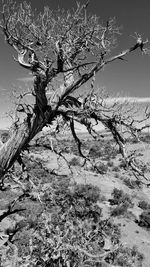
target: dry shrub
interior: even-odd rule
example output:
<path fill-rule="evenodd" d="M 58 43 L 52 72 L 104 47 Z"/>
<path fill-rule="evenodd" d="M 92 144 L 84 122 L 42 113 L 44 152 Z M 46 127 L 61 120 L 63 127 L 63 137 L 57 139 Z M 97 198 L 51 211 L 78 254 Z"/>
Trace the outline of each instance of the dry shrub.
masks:
<path fill-rule="evenodd" d="M 113 205 L 117 205 L 116 207 L 112 209 L 111 214 L 111 216 L 116 216 L 123 215 L 128 211 L 126 210 L 130 207 L 133 207 L 133 204 L 131 199 L 129 195 L 123 192 L 123 190 L 120 190 L 116 188 L 115 187 L 112 193 L 113 198 L 109 200 L 110 204 Z"/>
<path fill-rule="evenodd" d="M 74 166 L 80 166 L 80 162 L 78 158 L 74 157 L 69 161 L 69 165 Z"/>
<path fill-rule="evenodd" d="M 128 187 L 131 189 L 133 189 L 141 187 L 141 183 L 142 185 L 141 181 L 137 180 L 134 180 L 127 177 L 126 177 L 124 178 L 123 179 L 123 183 Z"/>
<path fill-rule="evenodd" d="M 139 201 L 138 206 L 139 207 L 144 210 L 150 209 L 150 204 L 147 202 L 143 200 L 141 201 Z"/>
<path fill-rule="evenodd" d="M 36 218 L 36 224 L 34 224 L 28 216 L 27 225 L 21 233 L 17 233 L 15 243 L 19 249 L 20 265 L 23 266 L 28 263 L 32 266 L 51 266 L 56 267 L 61 266 L 65 267 L 72 266 L 84 266 L 85 261 L 89 263 L 85 266 L 95 266 L 96 262 L 101 262 L 98 256 L 94 261 L 90 255 L 100 254 L 105 244 L 105 239 L 107 235 L 113 246 L 119 242 L 120 234 L 119 228 L 110 221 L 108 220 L 101 220 L 101 209 L 97 204 L 97 202 L 100 198 L 100 191 L 98 187 L 88 184 L 75 184 L 71 186 L 69 180 L 55 179 L 51 185 L 51 190 L 45 190 L 42 198 L 42 202 L 44 206 L 44 209 L 39 218 Z M 20 249 L 25 246 L 27 249 Z"/>
<path fill-rule="evenodd" d="M 140 214 L 139 219 L 140 220 L 136 221 L 139 225 L 139 226 L 143 227 L 147 227 L 145 228 L 150 229 L 150 209 L 148 209 L 144 211 Z"/>
<path fill-rule="evenodd" d="M 144 255 L 138 251 L 137 247 L 135 246 L 132 247 L 134 248 L 131 248 L 120 246 L 121 247 L 117 249 L 119 250 L 114 253 L 111 253 L 107 259 L 106 260 L 109 264 L 113 263 L 113 266 L 131 267 L 140 267 L 144 266 L 142 264 L 144 257 Z"/>

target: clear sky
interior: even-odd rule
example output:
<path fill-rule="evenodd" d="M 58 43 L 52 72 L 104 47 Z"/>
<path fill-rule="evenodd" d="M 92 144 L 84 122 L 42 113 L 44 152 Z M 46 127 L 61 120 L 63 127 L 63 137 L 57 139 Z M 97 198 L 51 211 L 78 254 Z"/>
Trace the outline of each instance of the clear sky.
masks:
<path fill-rule="evenodd" d="M 135 40 L 131 37 L 135 32 L 142 34 L 144 38 L 148 38 L 150 41 L 150 0 L 141 0 L 143 1 L 135 0 L 91 0 L 89 6 L 89 12 L 100 17 L 103 22 L 107 21 L 111 17 L 116 17 L 118 26 L 122 26 L 122 34 L 118 39 L 118 47 L 112 52 L 114 54 L 127 48 L 133 44 Z M 127 57 L 127 61 L 117 61 L 107 66 L 102 72 L 97 75 L 96 84 L 99 88 L 105 86 L 108 91 L 114 94 L 121 93 L 121 95 L 125 95 L 133 97 L 150 97 L 150 57 L 142 55 L 138 51 Z M 0 35 L 0 128 L 4 128 L 8 124 L 8 120 L 4 116 L 5 112 L 10 108 L 12 99 L 11 94 L 14 88 L 18 86 L 25 77 L 30 77 L 29 73 L 23 69 L 14 61 L 13 57 L 15 53 L 4 41 L 3 35 Z M 31 0 L 32 7 L 40 10 L 45 6 L 49 5 L 51 9 L 55 9 L 59 6 L 65 9 L 69 9 L 76 5 L 76 0 Z M 79 0 L 82 4 L 87 1 Z M 16 2 L 21 2 L 20 0 Z"/>

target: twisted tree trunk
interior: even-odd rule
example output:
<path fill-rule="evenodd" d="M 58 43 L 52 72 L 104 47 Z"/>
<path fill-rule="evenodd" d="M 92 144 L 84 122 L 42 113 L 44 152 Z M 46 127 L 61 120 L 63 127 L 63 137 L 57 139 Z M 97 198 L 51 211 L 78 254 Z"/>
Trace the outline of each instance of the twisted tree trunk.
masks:
<path fill-rule="evenodd" d="M 41 131 L 44 126 L 48 123 L 51 123 L 54 118 L 56 114 L 55 112 L 51 110 L 47 103 L 47 99 L 45 94 L 45 90 L 47 83 L 46 84 L 46 79 L 43 78 L 43 75 L 40 75 L 35 78 L 34 83 L 34 90 L 36 94 L 36 101 L 33 114 L 28 113 L 27 115 L 26 113 L 26 117 L 24 120 L 20 125 L 16 125 L 14 128 L 10 138 L 0 149 L 0 177 L 1 179 L 4 175 L 17 159 L 22 151 L 26 149 L 29 143 L 37 133 Z"/>

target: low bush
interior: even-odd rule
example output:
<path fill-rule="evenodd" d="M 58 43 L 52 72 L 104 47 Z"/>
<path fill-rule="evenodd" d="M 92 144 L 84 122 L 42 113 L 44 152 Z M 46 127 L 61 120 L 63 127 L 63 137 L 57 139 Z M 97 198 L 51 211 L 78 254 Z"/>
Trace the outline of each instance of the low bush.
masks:
<path fill-rule="evenodd" d="M 141 136 L 141 141 L 149 144 L 150 142 L 150 135 L 148 134 L 143 134 L 143 136 Z"/>
<path fill-rule="evenodd" d="M 36 223 L 29 226 L 29 222 L 22 232 L 16 234 L 14 242 L 18 249 L 21 266 L 45 266 L 43 267 L 51 266 L 56 267 L 63 266 L 61 267 L 76 266 L 96 266 L 97 262 L 101 262 L 101 257 L 96 257 L 93 262 L 93 255 L 100 255 L 105 243 L 105 237 L 109 238 L 112 245 L 118 244 L 120 237 L 120 229 L 109 220 L 101 220 L 101 210 L 97 204 L 100 196 L 100 191 L 98 187 L 88 184 L 75 184 L 71 187 L 69 181 L 59 180 L 55 179 L 51 185 L 51 190 L 47 190 L 41 199 L 44 206 L 44 209 Z"/>
<path fill-rule="evenodd" d="M 126 214 L 129 206 L 127 203 L 122 203 L 124 204 L 121 204 L 118 206 L 112 209 L 111 214 L 111 216 L 115 216 L 113 217 L 122 215 Z"/>
<path fill-rule="evenodd" d="M 103 174 L 107 173 L 108 169 L 108 165 L 105 164 L 101 162 L 99 164 L 98 162 L 95 166 L 95 169 L 97 173 L 99 173 Z"/>
<path fill-rule="evenodd" d="M 118 179 L 119 177 L 120 179 L 120 174 L 118 173 L 116 173 L 115 172 L 114 177 Z"/>
<path fill-rule="evenodd" d="M 137 180 L 133 180 L 127 177 L 123 179 L 123 183 L 128 187 L 131 189 L 138 188 L 141 186 L 141 181 Z"/>
<path fill-rule="evenodd" d="M 138 251 L 137 247 L 135 246 L 134 246 L 131 248 L 126 247 L 122 246 L 120 246 L 117 251 L 114 252 L 116 253 L 111 253 L 106 259 L 106 260 L 109 264 L 113 264 L 113 266 L 131 267 L 141 267 L 143 266 L 142 263 L 144 259 L 144 255 Z"/>
<path fill-rule="evenodd" d="M 112 193 L 113 198 L 111 199 L 109 199 L 110 204 L 113 205 L 117 205 L 117 207 L 113 208 L 111 211 L 111 216 L 118 216 L 123 215 L 128 211 L 126 210 L 130 207 L 133 207 L 133 204 L 131 199 L 129 195 L 123 192 L 123 191 L 116 188 L 115 187 Z"/>
<path fill-rule="evenodd" d="M 100 148 L 95 147 L 97 146 L 92 146 L 94 147 L 91 147 L 89 153 L 89 157 L 94 158 L 100 158 L 104 155 L 103 154 Z"/>
<path fill-rule="evenodd" d="M 94 145 L 93 143 L 90 149 L 89 154 L 90 157 L 95 159 L 96 158 L 100 158 L 107 161 L 109 160 L 110 162 L 110 159 L 114 159 L 118 153 L 118 151 L 113 145 L 112 141 L 106 142 L 108 143 L 104 142 L 100 142 L 100 140 L 98 143 L 96 140 Z"/>
<path fill-rule="evenodd" d="M 109 160 L 108 159 L 107 166 L 109 167 L 113 167 L 114 166 L 114 162 Z"/>
<path fill-rule="evenodd" d="M 42 200 L 46 203 L 47 208 L 52 208 L 54 205 L 56 209 L 58 209 L 60 213 L 66 213 L 71 206 L 71 209 L 69 215 L 73 217 L 76 217 L 82 219 L 88 218 L 92 217 L 95 221 L 97 221 L 101 215 L 101 209 L 95 204 L 98 200 L 100 195 L 100 191 L 98 187 L 87 184 L 86 185 L 82 184 L 75 184 L 72 189 L 71 187 L 70 189 L 66 182 L 64 185 L 63 180 L 59 185 L 56 183 L 53 184 L 53 190 L 55 191 L 49 191 L 45 192 L 45 193 Z"/>
<path fill-rule="evenodd" d="M 79 159 L 75 157 L 74 157 L 69 161 L 69 165 L 74 166 L 79 166 L 80 164 Z"/>
<path fill-rule="evenodd" d="M 147 202 L 143 200 L 138 203 L 138 207 L 139 207 L 144 210 L 150 209 L 150 204 Z"/>
<path fill-rule="evenodd" d="M 120 161 L 119 168 L 127 169 L 125 168 L 127 168 L 127 164 L 125 160 L 121 158 Z"/>
<path fill-rule="evenodd" d="M 150 227 L 150 209 L 143 211 L 141 215 L 140 213 L 138 224 L 143 227 L 145 227 L 149 229 Z"/>
<path fill-rule="evenodd" d="M 112 171 L 117 172 L 121 171 L 120 170 L 119 166 L 114 166 L 112 170 Z"/>
<path fill-rule="evenodd" d="M 121 264 L 121 257 L 126 258 L 128 254 L 129 259 L 124 262 L 132 262 L 138 257 L 132 254 L 134 253 L 127 253 L 125 248 L 121 250 L 120 245 L 120 230 L 118 225 L 115 225 L 111 219 L 102 220 L 102 210 L 96 203 L 101 200 L 101 193 L 98 187 L 88 184 L 80 184 L 74 183 L 72 186 L 70 179 L 62 177 L 53 177 L 48 187 L 44 187 L 41 189 L 40 202 L 27 199 L 22 205 L 27 207 L 27 210 L 20 213 L 23 224 L 22 230 L 17 232 L 12 238 L 13 245 L 17 248 L 18 254 L 15 259 L 17 261 L 18 267 L 26 267 L 31 266 L 35 267 L 39 266 L 46 267 L 50 266 L 55 267 L 69 267 L 74 266 L 78 267 L 85 266 L 90 267 L 103 266 L 102 260 L 106 264 L 111 263 L 112 265 L 125 266 Z M 102 251 L 107 247 L 107 251 L 101 259 Z M 12 251 L 10 252 L 9 259 L 13 258 Z M 3 258 L 2 266 L 6 265 Z"/>
<path fill-rule="evenodd" d="M 124 191 L 116 188 L 115 187 L 112 193 L 112 196 L 113 198 L 109 200 L 109 201 L 111 205 L 119 205 L 124 203 L 128 203 L 130 207 L 131 206 L 133 205 L 132 202 L 132 201 L 129 195 L 128 194 L 123 192 Z"/>

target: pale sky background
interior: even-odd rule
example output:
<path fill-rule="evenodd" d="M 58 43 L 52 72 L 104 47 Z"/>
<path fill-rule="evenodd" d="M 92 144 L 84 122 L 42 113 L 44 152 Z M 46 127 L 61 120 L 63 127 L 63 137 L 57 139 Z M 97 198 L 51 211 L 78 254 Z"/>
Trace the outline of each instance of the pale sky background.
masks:
<path fill-rule="evenodd" d="M 136 32 L 142 35 L 146 40 L 147 37 L 150 41 L 150 0 L 91 0 L 89 7 L 89 12 L 100 17 L 103 22 L 105 22 L 111 17 L 116 17 L 118 26 L 122 26 L 122 35 L 118 39 L 118 47 L 112 52 L 114 54 L 127 48 L 133 45 L 135 40 L 131 37 Z M 150 56 L 142 56 L 141 53 L 136 51 L 136 52 L 127 57 L 127 61 L 117 61 L 107 66 L 103 71 L 98 74 L 96 81 L 97 87 L 105 87 L 109 92 L 115 95 L 119 92 L 122 96 L 139 97 L 144 98 L 150 97 Z M 17 87 L 25 77 L 30 77 L 28 72 L 22 68 L 14 61 L 13 56 L 15 53 L 4 41 L 3 35 L 0 35 L 0 128 L 6 128 L 9 124 L 9 119 L 5 118 L 5 113 L 12 105 L 12 100 L 11 93 L 14 87 L 15 86 L 18 91 Z M 28 1 L 26 2 L 31 2 L 33 8 L 40 10 L 48 4 L 52 9 L 56 9 L 58 6 L 69 10 L 71 7 L 75 6 L 76 2 L 75 0 L 34 0 Z M 87 1 L 79 0 L 82 4 Z"/>

